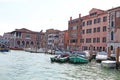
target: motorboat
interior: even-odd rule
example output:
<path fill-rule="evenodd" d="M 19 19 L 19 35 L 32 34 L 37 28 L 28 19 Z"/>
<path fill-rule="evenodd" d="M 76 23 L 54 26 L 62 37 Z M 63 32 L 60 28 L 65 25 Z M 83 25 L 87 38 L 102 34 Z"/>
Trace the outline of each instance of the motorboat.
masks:
<path fill-rule="evenodd" d="M 104 61 L 102 60 L 107 60 L 107 52 L 101 51 L 103 52 L 97 52 L 96 57 L 96 61 L 99 62 Z"/>

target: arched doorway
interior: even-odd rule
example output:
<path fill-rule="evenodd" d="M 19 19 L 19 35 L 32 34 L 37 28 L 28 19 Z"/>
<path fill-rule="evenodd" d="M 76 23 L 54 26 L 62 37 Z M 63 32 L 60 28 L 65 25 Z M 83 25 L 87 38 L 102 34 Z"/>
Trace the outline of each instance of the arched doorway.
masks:
<path fill-rule="evenodd" d="M 22 41 L 22 45 L 24 48 L 25 44 L 25 41 Z"/>
<path fill-rule="evenodd" d="M 26 41 L 26 47 L 29 47 L 29 41 Z"/>
<path fill-rule="evenodd" d="M 17 41 L 17 46 L 20 47 L 20 41 Z"/>
<path fill-rule="evenodd" d="M 111 44 L 110 50 L 111 48 L 111 52 L 113 50 L 113 46 Z"/>
<path fill-rule="evenodd" d="M 34 44 L 32 40 L 31 43 L 32 47 Z"/>
<path fill-rule="evenodd" d="M 33 47 L 34 47 L 34 43 L 35 42 L 31 41 L 30 46 Z"/>

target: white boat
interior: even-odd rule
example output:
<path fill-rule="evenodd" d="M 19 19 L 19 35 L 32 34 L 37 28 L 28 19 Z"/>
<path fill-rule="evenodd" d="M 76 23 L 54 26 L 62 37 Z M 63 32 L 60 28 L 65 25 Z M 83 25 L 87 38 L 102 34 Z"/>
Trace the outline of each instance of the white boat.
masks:
<path fill-rule="evenodd" d="M 107 52 L 101 51 L 103 52 L 97 52 L 96 57 L 96 61 L 99 62 L 104 61 L 102 60 L 107 60 Z"/>
<path fill-rule="evenodd" d="M 29 52 L 31 51 L 31 48 L 24 48 L 24 51 Z"/>
<path fill-rule="evenodd" d="M 46 53 L 51 54 L 55 54 L 55 51 L 50 49 L 49 48 L 46 52 Z"/>
<path fill-rule="evenodd" d="M 38 48 L 36 52 L 39 53 L 45 53 L 45 51 L 46 53 L 45 48 L 40 48 L 39 50 Z"/>
<path fill-rule="evenodd" d="M 38 49 L 34 48 L 27 48 L 23 49 L 27 52 L 38 53 L 45 53 L 45 49 L 43 48 Z"/>
<path fill-rule="evenodd" d="M 116 66 L 116 61 L 106 60 L 107 61 L 102 61 L 101 64 L 102 67 L 109 68 L 115 68 Z"/>

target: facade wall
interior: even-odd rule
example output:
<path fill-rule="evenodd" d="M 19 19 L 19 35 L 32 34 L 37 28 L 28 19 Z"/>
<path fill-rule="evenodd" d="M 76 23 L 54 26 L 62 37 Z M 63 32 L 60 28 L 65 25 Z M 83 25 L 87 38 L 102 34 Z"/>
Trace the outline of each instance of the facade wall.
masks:
<path fill-rule="evenodd" d="M 107 44 L 107 40 L 108 24 L 108 16 L 107 12 L 102 10 L 93 8 L 94 9 L 90 10 L 89 15 L 83 16 L 82 18 L 79 14 L 79 18 L 73 19 L 72 21 L 72 17 L 70 17 L 70 21 L 68 23 L 68 36 L 69 42 L 68 44 L 70 51 L 71 49 L 76 50 L 89 50 L 91 45 L 92 46 L 94 47 L 94 50 L 106 50 Z M 71 40 L 74 40 L 72 44 Z M 77 33 L 77 35 L 76 37 L 75 33 Z M 72 36 L 71 35 L 71 34 L 75 34 Z M 73 28 L 75 27 L 77 26 L 77 28 Z"/>
<path fill-rule="evenodd" d="M 108 14 L 106 12 L 102 11 L 100 12 L 99 10 L 95 9 L 89 12 L 93 12 L 89 14 L 85 20 L 83 16 L 83 21 L 81 21 L 85 24 L 82 26 L 82 40 L 84 41 L 81 41 L 82 45 L 82 50 L 89 50 L 91 45 L 92 46 L 94 47 L 94 50 L 105 50 L 107 45 L 106 41 L 107 43 L 107 39 L 108 23 L 107 17 L 108 19 Z M 94 16 L 90 16 L 90 14 L 94 13 L 96 12 L 98 13 Z M 106 18 L 106 19 L 104 22 L 103 19 L 105 16 Z M 89 21 L 91 21 L 90 23 L 89 25 Z M 99 22 L 98 20 L 99 18 Z M 95 21 L 96 19 L 96 23 Z"/>
<path fill-rule="evenodd" d="M 66 32 L 62 31 L 60 32 L 59 33 L 59 39 L 58 48 L 62 50 L 64 50 L 64 37 L 65 39 L 64 35 L 65 33 Z"/>
<path fill-rule="evenodd" d="M 11 34 L 10 44 L 10 48 L 23 48 L 21 49 L 26 48 L 40 48 L 41 46 L 40 42 L 42 41 L 41 34 L 41 32 L 34 32 L 24 28 L 20 29 L 18 29 L 14 31 L 13 31 L 9 34 Z"/>
<path fill-rule="evenodd" d="M 65 50 L 69 50 L 69 44 L 68 46 L 69 41 L 68 36 L 68 30 L 64 31 L 64 48 Z"/>
<path fill-rule="evenodd" d="M 46 38 L 45 37 L 46 41 L 46 48 L 49 49 L 54 49 L 58 48 L 59 40 L 59 33 L 60 31 L 59 30 L 49 29 L 47 30 L 46 31 L 46 36 L 45 34 Z"/>
<path fill-rule="evenodd" d="M 80 50 L 81 46 L 80 40 L 81 36 L 80 31 L 81 33 L 81 20 L 82 22 L 81 18 L 81 14 L 79 14 L 79 18 L 75 19 L 72 19 L 72 17 L 70 17 L 70 21 L 68 23 L 68 37 L 69 43 L 68 44 L 69 50 Z"/>
<path fill-rule="evenodd" d="M 116 51 L 115 51 L 117 47 L 120 47 L 120 7 L 116 7 L 116 8 L 109 9 L 108 11 L 109 19 L 109 24 L 108 22 L 109 26 L 108 39 L 107 48 L 110 47 L 112 53 L 116 53 Z"/>

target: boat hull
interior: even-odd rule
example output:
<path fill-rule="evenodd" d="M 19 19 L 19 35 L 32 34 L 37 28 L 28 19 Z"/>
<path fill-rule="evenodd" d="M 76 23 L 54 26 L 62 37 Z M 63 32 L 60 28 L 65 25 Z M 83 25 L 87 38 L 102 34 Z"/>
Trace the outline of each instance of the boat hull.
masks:
<path fill-rule="evenodd" d="M 69 62 L 72 63 L 88 63 L 88 59 L 85 58 L 80 56 L 71 56 L 73 57 L 69 57 Z"/>
<path fill-rule="evenodd" d="M 0 48 L 0 52 L 9 52 L 9 49 L 2 48 L 1 50 Z"/>
<path fill-rule="evenodd" d="M 116 61 L 105 60 L 107 61 L 102 61 L 101 64 L 102 67 L 109 68 L 115 68 L 116 66 Z"/>

